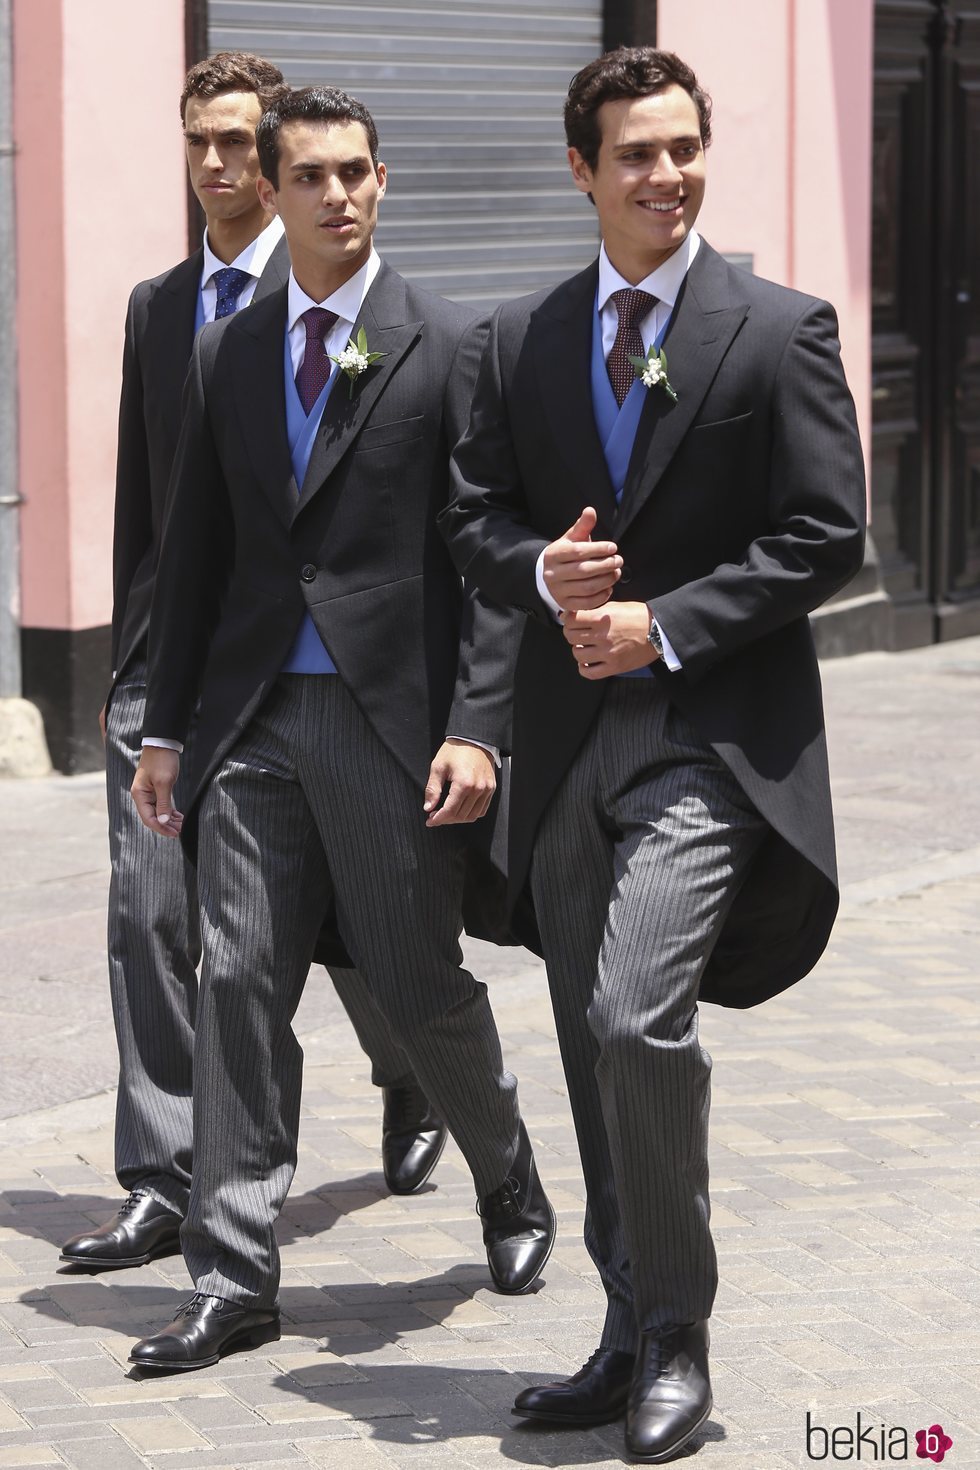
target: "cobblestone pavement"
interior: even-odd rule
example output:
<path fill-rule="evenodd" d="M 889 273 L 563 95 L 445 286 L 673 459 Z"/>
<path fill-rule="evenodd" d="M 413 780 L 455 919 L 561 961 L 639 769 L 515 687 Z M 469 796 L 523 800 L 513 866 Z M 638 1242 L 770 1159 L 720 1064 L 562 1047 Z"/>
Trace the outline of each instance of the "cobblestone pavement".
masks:
<path fill-rule="evenodd" d="M 0 787 L 0 936 L 0 1466 L 68 1466 L 88 1470 L 314 1466 L 334 1470 L 522 1465 L 610 1467 L 622 1464 L 620 1425 L 576 1433 L 518 1424 L 508 1410 L 518 1387 L 577 1367 L 594 1346 L 602 1301 L 581 1242 L 582 1185 L 541 966 L 523 952 L 468 946 L 473 965 L 489 981 L 509 1063 L 520 1076 L 523 1107 L 560 1223 L 559 1243 L 536 1294 L 506 1299 L 489 1291 L 472 1193 L 459 1153 L 450 1144 L 429 1188 L 413 1199 L 387 1196 L 378 1164 L 380 1101 L 323 972 L 315 970 L 298 1021 L 308 1060 L 299 1171 L 283 1220 L 283 1340 L 193 1375 L 135 1380 L 124 1366 L 132 1339 L 168 1321 L 189 1284 L 178 1256 L 139 1270 L 91 1277 L 58 1273 L 55 1245 L 69 1234 L 112 1213 L 120 1195 L 112 1174 L 113 1048 L 104 977 L 105 836 L 100 781 L 84 776 Z M 914 1433 L 939 1422 L 954 1442 L 944 1461 L 952 1470 L 980 1467 L 980 1204 L 980 1064 L 976 1052 L 980 1006 L 980 638 L 936 649 L 831 662 L 824 668 L 846 900 L 831 948 L 811 979 L 748 1014 L 705 1008 L 701 1036 L 715 1058 L 711 1185 L 722 1282 L 713 1323 L 714 1412 L 694 1463 L 726 1470 L 775 1470 L 816 1460 L 919 1463 Z"/>

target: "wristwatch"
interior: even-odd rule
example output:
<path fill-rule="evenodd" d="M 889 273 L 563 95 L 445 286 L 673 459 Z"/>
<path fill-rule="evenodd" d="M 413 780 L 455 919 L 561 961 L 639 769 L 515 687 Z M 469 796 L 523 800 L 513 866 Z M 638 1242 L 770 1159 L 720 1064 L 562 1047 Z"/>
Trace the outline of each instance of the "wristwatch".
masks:
<path fill-rule="evenodd" d="M 651 624 L 648 636 L 648 641 L 653 648 L 660 659 L 663 659 L 664 653 L 660 631 L 656 619 L 655 615 L 651 615 Z"/>

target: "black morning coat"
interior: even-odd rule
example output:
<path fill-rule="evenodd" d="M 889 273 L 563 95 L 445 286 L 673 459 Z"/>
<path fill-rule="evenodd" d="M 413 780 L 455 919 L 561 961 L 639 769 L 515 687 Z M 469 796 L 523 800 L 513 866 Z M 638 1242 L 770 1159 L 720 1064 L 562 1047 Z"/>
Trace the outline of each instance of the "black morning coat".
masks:
<path fill-rule="evenodd" d="M 660 388 L 647 391 L 622 500 L 617 506 L 595 424 L 589 386 L 597 264 L 553 289 L 504 305 L 495 316 L 475 395 L 469 432 L 454 455 L 454 501 L 440 520 L 461 572 L 487 594 L 528 614 L 516 672 L 509 861 L 512 900 L 524 887 L 539 819 L 594 720 L 606 688 L 581 677 L 562 632 L 535 589 L 536 558 L 591 503 L 600 515 L 594 539 L 615 539 L 625 563 L 614 597 L 649 602 L 683 665 L 677 674 L 655 663 L 654 677 L 733 773 L 771 828 L 704 971 L 702 998 L 740 1007 L 752 1005 L 793 984 L 813 966 L 826 944 L 838 906 L 835 848 L 819 674 L 807 614 L 854 577 L 863 559 L 865 476 L 854 411 L 840 362 L 836 318 L 830 305 L 734 269 L 703 240 L 674 309 L 664 346 L 676 403 Z"/>

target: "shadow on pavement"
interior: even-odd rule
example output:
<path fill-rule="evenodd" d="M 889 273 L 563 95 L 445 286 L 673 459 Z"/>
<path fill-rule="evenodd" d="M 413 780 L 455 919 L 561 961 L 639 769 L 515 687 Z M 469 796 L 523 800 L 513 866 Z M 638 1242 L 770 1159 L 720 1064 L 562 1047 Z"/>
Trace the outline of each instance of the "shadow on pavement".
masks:
<path fill-rule="evenodd" d="M 60 1194 L 51 1190 L 14 1189 L 0 1193 L 0 1219 L 6 1228 L 15 1230 L 29 1238 L 41 1238 L 58 1247 L 71 1236 L 108 1221 L 115 1215 L 126 1197 L 122 1191 L 117 1195 Z M 327 1231 L 339 1220 L 373 1204 L 391 1194 L 379 1170 L 338 1181 L 331 1181 L 301 1195 L 290 1195 L 277 1231 L 281 1245 Z M 430 1184 L 418 1192 L 420 1196 L 430 1193 L 436 1186 Z"/>

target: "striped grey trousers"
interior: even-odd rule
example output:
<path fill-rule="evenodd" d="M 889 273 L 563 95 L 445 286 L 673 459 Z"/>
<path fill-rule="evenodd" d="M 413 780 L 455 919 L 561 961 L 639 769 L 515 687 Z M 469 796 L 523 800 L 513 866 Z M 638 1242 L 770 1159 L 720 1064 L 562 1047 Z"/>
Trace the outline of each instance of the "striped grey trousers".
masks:
<path fill-rule="evenodd" d="M 107 716 L 106 756 L 111 875 L 108 912 L 108 957 L 111 999 L 120 1063 L 115 1125 L 116 1174 L 123 1189 L 141 1188 L 183 1215 L 187 1207 L 192 1165 L 192 1056 L 201 944 L 195 873 L 177 842 L 159 838 L 141 825 L 129 792 L 140 751 L 145 702 L 145 669 L 134 664 L 114 689 Z M 329 972 L 361 1044 L 372 1062 L 372 1078 L 377 1086 L 388 1086 L 411 1073 L 411 1066 L 356 970 L 337 968 Z"/>
<path fill-rule="evenodd" d="M 536 842 L 531 879 L 587 1191 L 585 1241 L 608 1295 L 602 1346 L 634 1351 L 637 1332 L 709 1317 L 717 1284 L 716 1258 L 709 1228 L 707 1141 L 711 1059 L 699 1044 L 697 998 L 700 979 L 736 890 L 767 827 L 727 769 L 651 679 L 614 679 L 582 748 L 547 809 Z"/>
<path fill-rule="evenodd" d="M 338 676 L 283 675 L 213 778 L 202 801 L 198 866 L 204 947 L 194 1061 L 194 1178 L 181 1242 L 197 1290 L 260 1308 L 276 1301 L 280 1269 L 274 1227 L 295 1170 L 303 1056 L 290 1024 L 300 999 L 322 913 L 332 891 L 346 945 L 411 1062 L 419 1081 L 462 1149 L 480 1195 L 499 1187 L 514 1160 L 519 1120 L 515 1078 L 505 1071 L 486 988 L 461 967 L 462 840 L 458 829 L 425 829 L 421 792 L 378 738 Z"/>

